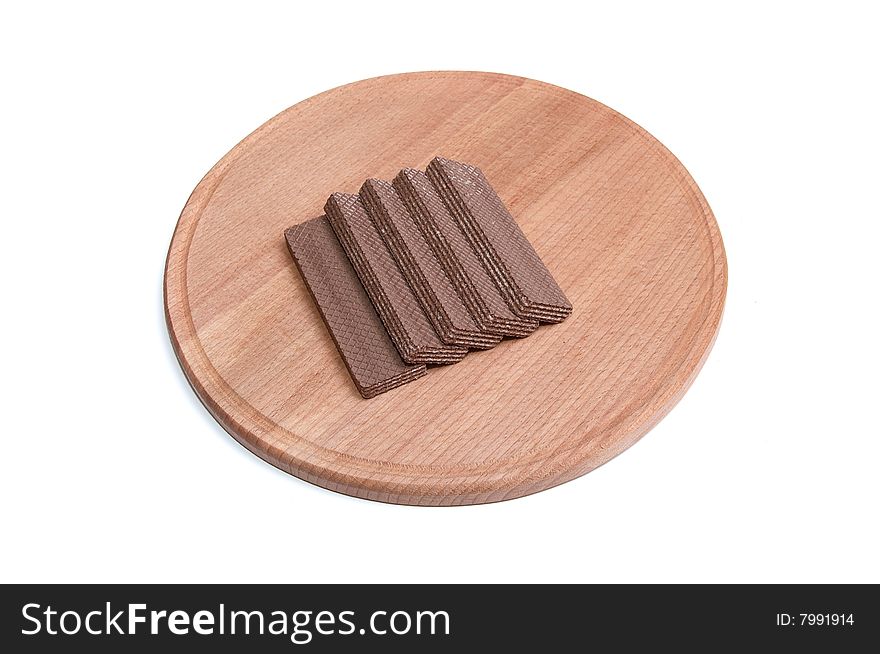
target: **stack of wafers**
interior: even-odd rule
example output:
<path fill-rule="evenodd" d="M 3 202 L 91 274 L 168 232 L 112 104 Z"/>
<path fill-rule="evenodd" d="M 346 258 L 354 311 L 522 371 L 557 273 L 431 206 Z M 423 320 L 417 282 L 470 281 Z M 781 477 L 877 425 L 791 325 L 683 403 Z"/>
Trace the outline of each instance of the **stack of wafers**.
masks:
<path fill-rule="evenodd" d="M 427 374 L 426 365 L 453 364 L 463 359 L 469 350 L 494 348 L 504 337 L 522 338 L 533 332 L 541 322 L 554 323 L 564 320 L 572 311 L 572 306 L 479 168 L 437 156 L 424 171 L 404 168 L 392 182 L 367 179 L 357 195 L 332 193 L 324 208 L 325 215 L 287 229 L 287 245 L 362 397 L 369 398 Z"/>

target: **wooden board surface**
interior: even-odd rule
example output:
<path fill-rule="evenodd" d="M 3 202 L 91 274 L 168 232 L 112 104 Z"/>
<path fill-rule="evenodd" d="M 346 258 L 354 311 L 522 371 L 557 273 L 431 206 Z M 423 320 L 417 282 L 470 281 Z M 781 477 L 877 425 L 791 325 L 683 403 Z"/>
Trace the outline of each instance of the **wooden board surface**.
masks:
<path fill-rule="evenodd" d="M 554 486 L 592 470 L 632 445 L 664 416 L 686 391 L 710 350 L 720 322 L 728 278 L 721 236 L 708 204 L 680 162 L 644 130 L 602 104 L 568 90 L 524 78 L 484 73 L 445 72 L 395 75 L 350 84 L 302 101 L 266 123 L 229 152 L 199 183 L 182 212 L 168 254 L 165 281 L 166 316 L 174 348 L 190 382 L 211 413 L 244 446 L 282 470 L 329 489 L 380 501 L 425 505 L 469 504 L 514 498 Z M 573 314 L 560 325 L 545 325 L 527 339 L 507 340 L 488 352 L 473 352 L 457 365 L 431 369 L 425 378 L 367 401 L 357 392 L 285 247 L 283 229 L 317 215 L 331 191 L 356 192 L 366 177 L 392 178 L 401 167 L 424 167 L 435 154 L 480 165 L 573 304 Z"/>

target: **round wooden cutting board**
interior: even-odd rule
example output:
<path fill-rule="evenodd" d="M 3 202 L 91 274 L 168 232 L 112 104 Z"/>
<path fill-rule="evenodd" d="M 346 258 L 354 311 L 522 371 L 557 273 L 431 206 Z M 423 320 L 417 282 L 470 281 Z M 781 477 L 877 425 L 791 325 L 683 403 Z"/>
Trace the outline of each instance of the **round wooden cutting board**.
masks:
<path fill-rule="evenodd" d="M 624 117 L 594 100 L 552 85 L 513 76 L 463 71 L 395 75 L 358 82 L 307 99 L 276 116 L 237 145 L 199 183 L 183 210 L 169 250 L 165 278 L 166 316 L 174 349 L 191 384 L 216 419 L 248 449 L 284 471 L 329 489 L 379 501 L 425 505 L 471 504 L 515 498 L 566 482 L 603 464 L 637 441 L 679 401 L 705 360 L 718 330 L 726 291 L 726 261 L 720 233 L 707 202 L 681 163 L 653 137 Z M 368 177 L 390 179 L 403 167 L 424 168 L 436 154 L 480 166 L 573 304 L 573 314 L 560 325 L 545 325 L 526 339 L 505 341 L 490 351 L 472 353 L 456 365 L 430 368 L 426 377 L 369 400 L 361 399 L 285 246 L 284 228 L 322 214 L 325 199 L 334 191 L 355 193 Z"/>

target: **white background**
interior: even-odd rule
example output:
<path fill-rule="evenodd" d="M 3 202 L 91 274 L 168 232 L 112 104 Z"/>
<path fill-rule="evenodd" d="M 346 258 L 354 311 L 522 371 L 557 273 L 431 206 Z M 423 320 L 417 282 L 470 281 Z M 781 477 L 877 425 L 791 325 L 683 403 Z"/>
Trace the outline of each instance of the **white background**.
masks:
<path fill-rule="evenodd" d="M 880 582 L 877 281 L 878 216 L 878 20 L 859 4 L 739 3 L 721 12 L 709 4 L 533 3 L 404 3 L 166 4 L 28 4 L 0 15 L 2 282 L 2 473 L 0 477 L 0 582 L 93 581 L 97 582 L 572 581 Z M 486 506 L 434 509 L 382 505 L 324 491 L 278 471 L 245 451 L 212 420 L 188 387 L 169 346 L 160 299 L 164 257 L 179 213 L 196 182 L 240 139 L 285 107 L 339 84 L 383 74 L 430 69 L 477 69 L 517 74 L 565 86 L 604 102 L 648 129 L 684 162 L 714 208 L 728 250 L 730 281 L 725 317 L 715 349 L 690 392 L 663 422 L 631 450 L 582 479 L 527 498 Z"/>

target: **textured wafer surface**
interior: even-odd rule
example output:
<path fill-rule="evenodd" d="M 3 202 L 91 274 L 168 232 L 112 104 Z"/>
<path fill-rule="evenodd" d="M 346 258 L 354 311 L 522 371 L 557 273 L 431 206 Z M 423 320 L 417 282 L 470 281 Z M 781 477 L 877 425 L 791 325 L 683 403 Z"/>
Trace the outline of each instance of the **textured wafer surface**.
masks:
<path fill-rule="evenodd" d="M 467 353 L 468 349 L 444 344 L 434 329 L 357 195 L 333 193 L 324 207 L 334 230 L 402 358 L 409 363 L 452 363 L 459 360 Z"/>
<path fill-rule="evenodd" d="M 520 317 L 514 314 L 502 296 L 489 274 L 425 173 L 414 169 L 404 169 L 395 178 L 394 185 L 426 239 L 448 272 L 450 280 L 477 323 L 485 330 L 504 336 L 524 337 L 539 327 L 537 321 Z"/>
<path fill-rule="evenodd" d="M 339 242 L 327 218 L 322 216 L 285 230 L 285 234 L 289 250 L 348 369 L 356 386 L 363 397 L 369 398 L 423 376 L 426 372 L 425 365 L 408 365 L 403 361 L 391 340 Z"/>
<path fill-rule="evenodd" d="M 500 337 L 482 330 L 475 322 L 449 278 L 446 271 L 417 225 L 406 206 L 391 183 L 383 180 L 370 179 L 365 182 L 360 193 L 361 199 L 387 246 L 435 329 L 445 343 L 483 349 L 491 347 L 499 342 Z"/>
<path fill-rule="evenodd" d="M 437 157 L 428 166 L 428 175 L 448 206 L 460 221 L 473 246 L 483 252 L 483 261 L 488 264 L 490 274 L 514 310 L 523 315 L 549 322 L 556 322 L 565 318 L 573 310 L 570 303 L 541 259 L 478 167 Z"/>

